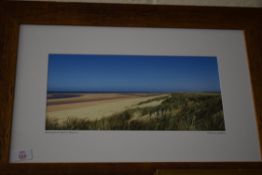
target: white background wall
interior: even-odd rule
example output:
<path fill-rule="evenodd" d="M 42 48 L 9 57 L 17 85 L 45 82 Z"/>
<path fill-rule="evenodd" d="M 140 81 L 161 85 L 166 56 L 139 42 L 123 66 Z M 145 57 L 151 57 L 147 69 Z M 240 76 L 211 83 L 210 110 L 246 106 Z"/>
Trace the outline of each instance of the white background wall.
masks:
<path fill-rule="evenodd" d="M 122 3 L 141 4 L 154 4 L 177 5 L 184 5 L 211 6 L 226 6 L 245 7 L 262 7 L 262 0 L 37 0 L 40 1 L 54 1 L 73 2 L 88 2 L 107 3 Z M 30 0 L 33 1 L 37 1 L 35 0 Z"/>

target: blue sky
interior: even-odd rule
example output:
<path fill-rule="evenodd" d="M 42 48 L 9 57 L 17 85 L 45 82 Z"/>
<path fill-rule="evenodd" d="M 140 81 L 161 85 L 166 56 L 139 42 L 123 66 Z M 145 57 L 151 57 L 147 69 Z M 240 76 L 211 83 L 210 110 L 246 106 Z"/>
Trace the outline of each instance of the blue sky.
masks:
<path fill-rule="evenodd" d="M 48 91 L 72 91 L 105 92 L 119 91 L 120 92 L 126 91 L 147 92 L 171 92 L 184 91 L 188 92 L 211 91 L 220 91 L 218 68 L 216 57 L 186 56 L 148 56 L 126 55 L 84 55 L 62 54 L 49 54 L 48 71 Z"/>

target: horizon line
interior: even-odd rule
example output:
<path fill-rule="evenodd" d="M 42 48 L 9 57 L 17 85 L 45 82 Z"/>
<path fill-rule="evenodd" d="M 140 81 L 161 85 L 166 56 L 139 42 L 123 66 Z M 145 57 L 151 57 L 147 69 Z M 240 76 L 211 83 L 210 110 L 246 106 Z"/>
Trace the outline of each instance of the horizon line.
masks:
<path fill-rule="evenodd" d="M 221 90 L 212 90 L 214 91 L 208 90 L 201 91 L 195 90 L 197 91 L 185 90 L 169 91 L 67 91 L 63 90 L 65 91 L 61 91 L 57 90 L 59 91 L 47 91 L 47 93 L 176 93 L 193 92 L 220 92 L 221 94 Z"/>

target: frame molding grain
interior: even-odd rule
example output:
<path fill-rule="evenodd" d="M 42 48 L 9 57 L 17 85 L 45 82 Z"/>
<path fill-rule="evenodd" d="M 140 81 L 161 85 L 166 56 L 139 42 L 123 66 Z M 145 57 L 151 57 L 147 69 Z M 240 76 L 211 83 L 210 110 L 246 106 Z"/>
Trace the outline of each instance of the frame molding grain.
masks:
<path fill-rule="evenodd" d="M 19 30 L 19 25 L 24 24 L 59 25 L 102 26 L 148 27 L 171 28 L 223 29 L 237 29 L 244 30 L 249 61 L 249 65 L 259 134 L 260 145 L 262 145 L 262 43 L 262 8 L 243 8 L 221 7 L 208 7 L 145 5 L 107 4 L 102 4 L 43 2 L 5 1 L 0 3 L 0 109 L 0 170 L 1 174 L 22 174 L 26 175 L 37 174 L 43 175 L 50 174 L 99 174 L 103 175 L 112 174 L 116 175 L 124 174 L 128 175 L 135 174 L 147 175 L 152 174 L 158 169 L 174 169 L 187 170 L 187 169 L 203 171 L 209 169 L 215 173 L 220 169 L 237 172 L 240 170 L 257 170 L 262 169 L 262 162 L 204 162 L 198 163 L 194 162 L 160 163 L 58 163 L 37 163 L 21 164 L 9 163 L 9 156 L 10 146 L 15 83 Z"/>

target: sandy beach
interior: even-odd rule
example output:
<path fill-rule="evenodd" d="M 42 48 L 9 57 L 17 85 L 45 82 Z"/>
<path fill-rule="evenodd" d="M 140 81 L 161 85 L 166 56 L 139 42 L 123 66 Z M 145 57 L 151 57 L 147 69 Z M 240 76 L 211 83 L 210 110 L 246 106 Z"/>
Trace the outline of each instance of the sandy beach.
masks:
<path fill-rule="evenodd" d="M 155 98 L 163 96 L 167 96 L 167 94 L 133 93 L 83 93 L 79 94 L 70 94 L 57 96 L 57 94 L 48 94 L 47 105 L 47 117 L 58 120 L 59 123 L 64 121 L 70 117 L 82 119 L 93 120 L 98 120 L 104 117 L 107 117 L 120 112 L 124 111 L 124 110 L 136 107 L 139 103 Z M 156 102 L 151 103 L 146 104 L 148 105 L 157 105 Z"/>

